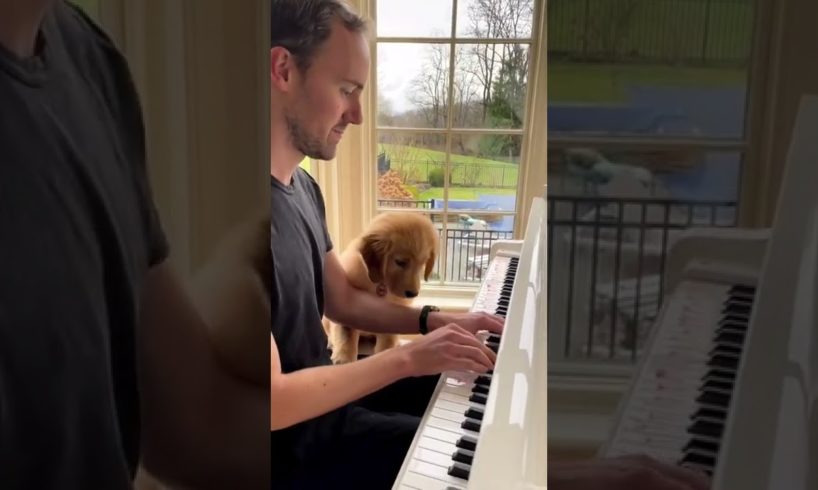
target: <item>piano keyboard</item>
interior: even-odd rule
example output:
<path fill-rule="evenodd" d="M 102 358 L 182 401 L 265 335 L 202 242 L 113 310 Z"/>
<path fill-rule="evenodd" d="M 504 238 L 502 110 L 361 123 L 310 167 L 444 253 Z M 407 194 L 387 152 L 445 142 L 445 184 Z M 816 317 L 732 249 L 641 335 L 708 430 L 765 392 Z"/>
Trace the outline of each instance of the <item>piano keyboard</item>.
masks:
<path fill-rule="evenodd" d="M 460 373 L 444 373 L 419 428 L 401 471 L 402 476 L 395 484 L 394 489 L 465 489 L 468 482 L 474 455 L 480 439 L 481 424 L 490 391 L 493 371 L 477 376 Z M 506 317 L 519 261 L 519 257 L 499 254 L 491 261 L 471 311 L 492 313 Z M 499 350 L 501 337 L 494 334 L 486 334 L 485 344 L 495 352 Z"/>
<path fill-rule="evenodd" d="M 607 450 L 607 455 L 646 454 L 659 459 L 712 473 L 715 468 L 754 298 L 755 288 L 747 286 L 720 284 L 690 280 L 680 283 L 674 294 L 669 297 L 638 375 L 620 412 L 620 419 Z"/>

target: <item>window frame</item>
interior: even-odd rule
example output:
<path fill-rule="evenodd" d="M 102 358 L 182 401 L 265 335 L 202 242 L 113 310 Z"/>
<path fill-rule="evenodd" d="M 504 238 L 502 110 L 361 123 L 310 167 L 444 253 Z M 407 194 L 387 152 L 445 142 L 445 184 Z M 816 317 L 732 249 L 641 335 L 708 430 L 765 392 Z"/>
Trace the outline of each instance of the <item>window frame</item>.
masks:
<path fill-rule="evenodd" d="M 369 82 L 362 94 L 362 110 L 365 115 L 363 125 L 348 129 L 345 138 L 339 146 L 336 158 L 327 165 L 316 161 L 312 167 L 314 176 L 324 190 L 329 229 L 337 249 L 341 249 L 363 230 L 368 222 L 377 214 L 377 173 L 375 169 L 378 130 L 408 133 L 415 132 L 449 134 L 514 134 L 522 137 L 520 164 L 516 189 L 516 210 L 512 212 L 496 212 L 491 214 L 515 215 L 513 238 L 521 239 L 533 197 L 544 196 L 546 181 L 546 138 L 533 138 L 530 134 L 546 134 L 547 102 L 546 77 L 545 0 L 535 0 L 530 38 L 481 40 L 472 38 L 449 37 L 443 38 L 407 37 L 376 37 L 377 0 L 353 0 L 348 2 L 371 21 L 370 48 L 372 59 Z M 529 81 L 525 104 L 526 110 L 522 129 L 451 128 L 451 116 L 447 128 L 385 128 L 377 126 L 377 48 L 379 40 L 387 40 L 391 43 L 411 40 L 417 43 L 448 44 L 451 53 L 458 44 L 476 43 L 529 43 Z M 457 283 L 446 283 L 442 281 L 426 285 L 417 302 L 424 301 L 432 297 L 441 299 L 455 309 L 467 309 L 479 284 Z M 449 91 L 453 82 L 454 63 L 450 63 Z M 446 261 L 445 248 L 442 252 L 441 265 Z M 450 168 L 447 164 L 446 171 L 448 180 Z M 447 138 L 449 150 L 452 138 Z M 448 190 L 444 190 L 444 200 L 448 195 Z M 456 16 L 456 11 L 452 21 L 453 29 Z M 447 200 L 445 212 L 449 212 Z"/>

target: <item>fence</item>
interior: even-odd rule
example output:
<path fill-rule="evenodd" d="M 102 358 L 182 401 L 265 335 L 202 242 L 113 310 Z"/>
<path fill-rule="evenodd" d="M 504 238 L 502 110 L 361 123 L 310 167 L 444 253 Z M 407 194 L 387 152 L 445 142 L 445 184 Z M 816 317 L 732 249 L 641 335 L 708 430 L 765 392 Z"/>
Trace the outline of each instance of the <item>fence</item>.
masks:
<path fill-rule="evenodd" d="M 513 188 L 517 186 L 518 172 L 518 165 L 513 164 L 468 162 L 453 162 L 450 166 L 450 182 L 451 186 L 470 187 L 503 188 Z M 433 159 L 410 160 L 391 161 L 388 168 L 396 172 L 403 182 L 410 184 L 427 183 L 434 187 L 443 187 L 443 182 L 445 167 L 443 162 Z"/>
<path fill-rule="evenodd" d="M 550 58 L 583 61 L 641 61 L 667 63 L 714 64 L 745 64 L 750 56 L 755 2 L 751 0 L 550 0 L 548 4 L 548 45 Z"/>
<path fill-rule="evenodd" d="M 696 226 L 731 227 L 736 224 L 736 203 L 732 201 L 686 201 L 651 199 L 624 199 L 563 197 L 549 196 L 548 244 L 549 266 L 549 328 L 561 329 L 557 338 L 564 339 L 563 354 L 566 358 L 634 360 L 643 343 L 659 309 L 664 295 L 663 284 L 667 255 L 675 240 L 684 229 Z"/>
<path fill-rule="evenodd" d="M 645 339 L 663 300 L 663 283 L 668 252 L 682 231 L 692 227 L 735 227 L 737 207 L 735 201 L 695 201 L 660 199 L 629 199 L 557 196 L 549 195 L 548 250 L 549 329 L 559 328 L 563 334 L 556 337 L 564 339 L 563 354 L 567 359 L 603 359 L 634 360 Z M 447 247 L 447 265 L 444 280 L 451 283 L 479 283 L 489 263 L 490 247 L 498 240 L 512 239 L 512 230 L 477 230 L 447 229 L 445 238 L 441 229 L 441 244 Z M 435 271 L 440 272 L 440 260 Z"/>

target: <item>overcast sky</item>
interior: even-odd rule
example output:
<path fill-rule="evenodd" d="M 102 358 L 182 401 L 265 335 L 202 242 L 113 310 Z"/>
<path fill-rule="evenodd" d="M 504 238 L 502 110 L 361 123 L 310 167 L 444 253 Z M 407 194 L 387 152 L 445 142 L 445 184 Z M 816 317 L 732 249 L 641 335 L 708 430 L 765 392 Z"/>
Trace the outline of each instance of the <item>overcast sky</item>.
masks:
<path fill-rule="evenodd" d="M 452 7 L 452 0 L 377 0 L 377 33 L 379 37 L 449 37 L 451 33 Z M 377 59 L 378 92 L 379 96 L 389 101 L 397 114 L 413 108 L 410 99 L 412 81 L 423 71 L 429 46 L 420 44 L 405 44 L 381 43 L 378 48 Z M 474 0 L 458 0 L 457 36 L 466 35 L 469 26 L 468 11 Z M 448 46 L 445 51 L 448 59 Z"/>

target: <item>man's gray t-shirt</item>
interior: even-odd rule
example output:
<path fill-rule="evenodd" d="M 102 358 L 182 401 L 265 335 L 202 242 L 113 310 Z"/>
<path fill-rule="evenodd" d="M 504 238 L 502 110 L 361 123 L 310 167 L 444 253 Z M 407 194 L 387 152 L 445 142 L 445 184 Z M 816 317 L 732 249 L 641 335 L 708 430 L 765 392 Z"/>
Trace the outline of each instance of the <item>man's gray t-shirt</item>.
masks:
<path fill-rule="evenodd" d="M 148 269 L 166 258 L 166 244 L 151 200 L 145 168 L 144 135 L 139 101 L 125 62 L 108 38 L 77 8 L 55 1 L 39 31 L 36 56 L 23 60 L 0 46 L 0 489 L 129 489 L 139 460 L 139 408 L 135 337 L 140 289 Z"/>
<path fill-rule="evenodd" d="M 324 310 L 323 269 L 327 252 L 333 248 L 326 227 L 324 201 L 319 187 L 309 174 L 298 168 L 288 186 L 271 177 L 271 246 L 273 269 L 271 301 L 272 332 L 281 358 L 282 371 L 286 373 L 306 368 L 331 364 L 326 335 L 321 322 Z M 308 462 L 312 450 L 321 447 L 321 441 L 331 438 L 337 431 L 347 408 L 343 407 L 325 415 L 271 434 L 274 481 L 278 473 L 295 471 Z"/>

